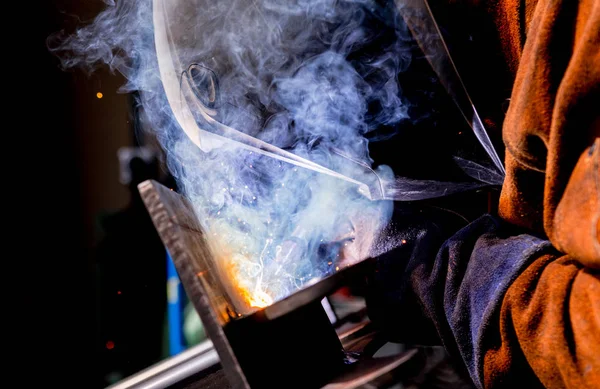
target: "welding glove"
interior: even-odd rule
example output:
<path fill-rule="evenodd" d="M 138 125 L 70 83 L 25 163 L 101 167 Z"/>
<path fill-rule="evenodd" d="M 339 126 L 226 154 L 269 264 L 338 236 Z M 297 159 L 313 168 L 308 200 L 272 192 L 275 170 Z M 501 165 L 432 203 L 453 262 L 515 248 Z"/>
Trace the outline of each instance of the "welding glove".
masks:
<path fill-rule="evenodd" d="M 462 320 L 471 320 L 470 315 L 480 315 L 479 325 L 484 325 L 482 316 L 485 310 L 495 309 L 500 303 L 502 295 L 522 270 L 543 250 L 554 251 L 549 242 L 527 234 L 493 216 L 485 215 L 468 224 L 452 213 L 439 209 L 426 208 L 403 212 L 393 217 L 403 222 L 397 230 L 402 243 L 392 250 L 378 257 L 367 282 L 366 297 L 369 317 L 390 341 L 418 344 L 443 344 L 449 348 L 456 348 L 455 339 L 460 338 L 465 334 L 454 334 L 459 330 L 464 331 Z M 474 325 L 467 323 L 466 330 Z M 476 312 L 478 305 L 482 312 Z"/>
<path fill-rule="evenodd" d="M 395 248 L 376 258 L 373 270 L 367 279 L 366 298 L 369 318 L 390 341 L 428 345 L 441 344 L 434 326 L 421 305 L 413 283 L 423 281 L 417 280 L 417 269 L 431 268 L 440 249 L 446 240 L 467 224 L 465 220 L 454 213 L 439 208 L 396 205 L 392 222 L 398 244 Z"/>
<path fill-rule="evenodd" d="M 491 215 L 485 215 L 461 228 L 455 220 L 439 212 L 427 211 L 412 215 L 404 231 L 398 232 L 406 243 L 378 258 L 369 279 L 366 294 L 368 313 L 372 321 L 389 340 L 409 344 L 442 344 L 469 374 L 474 382 L 483 387 L 484 358 L 501 337 L 512 340 L 510 346 L 519 351 L 522 340 L 512 338 L 515 331 L 509 319 L 502 324 L 498 317 L 508 290 L 539 261 L 548 264 L 562 255 L 555 250 L 549 241 L 529 234 Z M 514 314 L 527 307 L 526 301 L 512 299 Z M 531 288 L 537 286 L 533 272 Z M 523 293 L 523 287 L 518 287 L 513 293 Z M 523 367 L 528 363 L 522 360 Z"/>

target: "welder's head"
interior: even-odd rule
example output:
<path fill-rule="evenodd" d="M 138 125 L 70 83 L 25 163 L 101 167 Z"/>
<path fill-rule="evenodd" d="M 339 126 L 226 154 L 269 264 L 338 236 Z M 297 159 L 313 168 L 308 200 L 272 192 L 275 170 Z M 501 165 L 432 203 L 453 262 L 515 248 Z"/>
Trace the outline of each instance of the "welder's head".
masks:
<path fill-rule="evenodd" d="M 81 63 L 91 67 L 101 60 L 123 73 L 128 81 L 123 90 L 136 91 L 144 126 L 151 129 L 165 150 L 167 166 L 202 221 L 222 265 L 246 290 L 280 299 L 311 281 L 335 272 L 327 260 L 315 264 L 310 258 L 318 258 L 320 250 L 333 256 L 339 251 L 323 249 L 323 242 L 343 242 L 344 248 L 359 241 L 357 231 L 362 237 L 356 250 L 347 250 L 356 261 L 370 254 L 380 231 L 388 225 L 395 200 L 415 200 L 440 196 L 465 187 L 438 181 L 452 164 L 435 158 L 447 148 L 450 133 L 457 139 L 461 132 L 451 126 L 416 126 L 412 125 L 435 111 L 430 91 L 419 82 L 431 79 L 431 72 L 408 71 L 419 60 L 410 34 L 398 13 L 397 0 L 219 0 L 129 0 L 112 3 L 91 23 L 54 50 L 73 53 L 64 63 L 69 66 Z M 412 175 L 414 169 L 434 174 L 423 181 Z M 416 106 L 422 108 L 421 119 L 408 114 Z M 392 145 L 373 154 L 374 144 Z M 403 131 L 407 123 L 418 131 Z M 468 171 L 478 170 L 468 159 Z M 423 99 L 406 99 L 414 92 Z M 395 162 L 393 169 L 384 163 Z M 438 106 L 451 106 L 451 101 Z"/>
<path fill-rule="evenodd" d="M 410 53 L 405 44 L 407 33 L 392 2 L 315 0 L 286 1 L 270 0 L 257 2 L 228 0 L 216 2 L 155 0 L 154 22 L 157 51 L 162 80 L 176 118 L 192 138 L 196 137 L 194 126 L 239 141 L 239 134 L 226 132 L 231 131 L 243 133 L 277 147 L 301 154 L 312 154 L 313 160 L 330 147 L 340 150 L 345 155 L 370 165 L 367 136 L 381 126 L 392 126 L 407 117 L 407 108 L 402 99 L 396 77 L 410 63 Z M 199 137 L 200 146 L 207 151 L 219 142 L 203 132 Z"/>

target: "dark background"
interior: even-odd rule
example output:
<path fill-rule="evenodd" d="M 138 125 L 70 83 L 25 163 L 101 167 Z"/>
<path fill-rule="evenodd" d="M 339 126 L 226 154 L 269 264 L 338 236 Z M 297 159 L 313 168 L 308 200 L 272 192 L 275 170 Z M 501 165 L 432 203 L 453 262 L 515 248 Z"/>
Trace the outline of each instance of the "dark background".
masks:
<path fill-rule="evenodd" d="M 154 267 L 154 274 L 148 274 L 147 266 L 142 272 L 144 277 L 160 277 L 147 253 L 122 265 L 131 251 L 131 243 L 106 242 L 107 235 L 123 237 L 122 226 L 130 227 L 133 242 L 144 234 L 127 222 L 140 217 L 139 207 L 131 206 L 130 188 L 119 182 L 119 163 L 116 152 L 120 147 L 137 145 L 132 97 L 117 92 L 124 79 L 101 68 L 91 75 L 78 71 L 62 71 L 58 60 L 47 50 L 46 40 L 49 35 L 63 29 L 68 32 L 92 17 L 106 5 L 100 1 L 49 0 L 20 4 L 21 9 L 8 11 L 12 31 L 6 36 L 3 60 L 5 86 L 11 91 L 5 95 L 4 112 L 6 123 L 3 153 L 7 173 L 4 186 L 7 229 L 5 260 L 8 264 L 5 270 L 8 302 L 6 316 L 10 329 L 5 333 L 9 363 L 9 375 L 16 374 L 18 387 L 44 387 L 51 386 L 84 388 L 105 386 L 111 358 L 122 350 L 122 343 L 109 336 L 111 322 L 100 323 L 97 319 L 106 303 L 107 289 L 118 286 L 119 279 L 98 276 L 113 270 L 125 277 L 132 274 L 132 267 L 147 264 Z M 141 312 L 124 312 L 122 303 L 119 311 L 109 315 L 121 317 L 123 327 L 132 326 L 132 321 L 145 319 Z M 165 283 L 159 291 L 146 289 L 142 292 L 163 310 Z M 148 360 L 156 360 L 158 343 L 140 366 L 122 359 L 118 362 L 134 371 L 149 365 Z M 125 249 L 121 257 L 114 256 L 114 246 L 121 244 Z M 141 291 L 134 298 L 122 291 L 119 297 L 140 300 Z M 136 326 L 141 335 L 148 329 Z M 104 245 L 104 254 L 99 254 L 99 245 Z M 117 213 L 126 208 L 130 214 Z M 160 338 L 148 342 L 156 345 Z M 164 269 L 164 256 L 163 261 L 158 272 Z"/>

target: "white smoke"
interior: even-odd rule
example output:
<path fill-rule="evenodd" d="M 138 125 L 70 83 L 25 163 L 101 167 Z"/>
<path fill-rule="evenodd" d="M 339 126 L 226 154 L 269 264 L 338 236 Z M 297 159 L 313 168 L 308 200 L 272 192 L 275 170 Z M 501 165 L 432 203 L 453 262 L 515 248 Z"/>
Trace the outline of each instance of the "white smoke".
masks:
<path fill-rule="evenodd" d="M 392 125 L 408 117 L 395 76 L 409 65 L 410 57 L 404 45 L 407 32 L 398 20 L 393 3 L 370 0 L 272 0 L 258 1 L 224 0 L 216 1 L 184 0 L 163 2 L 155 0 L 169 9 L 167 24 L 172 52 L 183 68 L 179 78 L 195 84 L 199 102 L 213 111 L 215 121 L 354 179 L 369 181 L 371 164 L 366 135 L 380 125 Z M 127 78 L 123 92 L 137 91 L 148 127 L 152 129 L 166 151 L 168 166 L 214 240 L 217 254 L 242 287 L 252 293 L 267 294 L 277 301 L 311 281 L 331 274 L 336 268 L 368 256 L 377 234 L 388 222 L 392 209 L 391 201 L 371 201 L 357 191 L 356 185 L 245 149 L 233 142 L 202 150 L 183 133 L 165 94 L 156 56 L 152 0 L 122 0 L 112 3 L 90 24 L 69 35 L 55 35 L 49 41 L 50 48 L 59 55 L 65 67 L 82 66 L 91 69 L 104 62 Z M 216 92 L 205 94 L 207 78 L 214 75 Z M 393 174 L 389 168 L 379 167 L 377 175 L 392 180 Z M 197 114 L 197 125 L 208 132 L 214 129 Z"/>

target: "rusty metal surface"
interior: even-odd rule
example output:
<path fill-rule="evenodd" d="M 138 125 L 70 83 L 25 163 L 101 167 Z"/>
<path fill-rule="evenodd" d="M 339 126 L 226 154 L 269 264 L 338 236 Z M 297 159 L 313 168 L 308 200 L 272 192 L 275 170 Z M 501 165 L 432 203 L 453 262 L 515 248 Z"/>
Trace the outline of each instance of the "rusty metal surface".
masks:
<path fill-rule="evenodd" d="M 250 388 L 223 330 L 222 325 L 226 318 L 216 316 L 220 306 L 215 308 L 215 304 L 224 305 L 230 304 L 212 268 L 213 262 L 201 228 L 191 205 L 187 199 L 151 179 L 142 183 L 137 187 L 160 236 L 171 256 L 181 279 L 186 293 L 192 302 L 202 321 L 205 329 L 219 355 L 222 365 L 233 389 L 246 389 Z"/>

